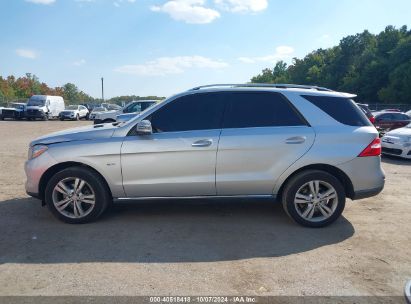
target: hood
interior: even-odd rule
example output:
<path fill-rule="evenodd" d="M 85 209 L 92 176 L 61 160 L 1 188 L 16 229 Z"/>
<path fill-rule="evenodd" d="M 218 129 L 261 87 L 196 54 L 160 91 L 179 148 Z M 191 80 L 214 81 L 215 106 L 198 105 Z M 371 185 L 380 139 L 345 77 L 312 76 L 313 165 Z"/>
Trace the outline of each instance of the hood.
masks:
<path fill-rule="evenodd" d="M 113 134 L 117 127 L 112 124 L 98 124 L 96 125 L 88 126 L 70 129 L 62 131 L 49 134 L 38 138 L 34 140 L 30 143 L 30 146 L 41 144 L 51 144 L 64 142 L 77 141 L 89 140 L 105 138 L 110 138 Z"/>
<path fill-rule="evenodd" d="M 402 127 L 404 128 L 399 128 L 392 131 L 387 132 L 386 135 L 393 136 L 411 136 L 411 127 Z"/>

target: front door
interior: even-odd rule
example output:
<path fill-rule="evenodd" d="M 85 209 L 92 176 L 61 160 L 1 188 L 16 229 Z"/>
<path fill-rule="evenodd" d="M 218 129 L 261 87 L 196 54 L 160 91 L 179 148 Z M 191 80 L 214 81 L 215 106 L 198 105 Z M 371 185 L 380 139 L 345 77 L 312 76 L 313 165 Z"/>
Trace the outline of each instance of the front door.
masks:
<path fill-rule="evenodd" d="M 215 178 L 216 156 L 221 127 L 224 105 L 215 94 L 197 93 L 178 98 L 166 104 L 148 117 L 144 118 L 151 121 L 154 134 L 142 136 L 136 135 L 127 136 L 122 146 L 121 157 L 124 190 L 128 197 L 175 197 L 216 195 Z"/>

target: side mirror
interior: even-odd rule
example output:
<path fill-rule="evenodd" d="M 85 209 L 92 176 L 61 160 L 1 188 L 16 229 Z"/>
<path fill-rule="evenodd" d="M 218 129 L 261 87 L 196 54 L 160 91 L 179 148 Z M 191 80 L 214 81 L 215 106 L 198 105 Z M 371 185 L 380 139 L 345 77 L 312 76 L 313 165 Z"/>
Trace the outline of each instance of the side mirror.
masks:
<path fill-rule="evenodd" d="M 151 135 L 152 133 L 152 126 L 150 121 L 148 120 L 143 120 L 139 122 L 136 127 L 136 131 L 138 135 Z"/>

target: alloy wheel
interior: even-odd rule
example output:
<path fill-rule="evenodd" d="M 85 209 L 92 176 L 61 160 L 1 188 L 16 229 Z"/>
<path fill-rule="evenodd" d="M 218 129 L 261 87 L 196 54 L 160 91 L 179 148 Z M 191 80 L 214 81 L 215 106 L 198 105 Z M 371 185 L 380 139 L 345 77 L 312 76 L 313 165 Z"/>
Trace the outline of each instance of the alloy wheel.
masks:
<path fill-rule="evenodd" d="M 94 190 L 92 188 L 85 180 L 77 177 L 68 177 L 57 183 L 52 192 L 52 199 L 54 206 L 58 212 L 67 217 L 77 219 L 82 218 L 91 213 L 94 208 L 96 201 Z"/>
<path fill-rule="evenodd" d="M 312 180 L 302 185 L 296 193 L 294 200 L 294 204 L 298 214 L 304 219 L 308 221 L 315 222 L 323 221 L 331 217 L 334 213 L 338 205 L 338 197 L 337 192 L 332 185 L 324 181 L 318 180 Z"/>

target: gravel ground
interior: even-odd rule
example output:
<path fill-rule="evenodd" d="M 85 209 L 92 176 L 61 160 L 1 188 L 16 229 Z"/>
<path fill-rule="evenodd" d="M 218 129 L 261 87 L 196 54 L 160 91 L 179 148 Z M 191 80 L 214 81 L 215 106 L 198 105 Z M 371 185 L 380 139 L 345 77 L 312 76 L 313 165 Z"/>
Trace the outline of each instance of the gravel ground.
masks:
<path fill-rule="evenodd" d="M 289 220 L 280 206 L 266 202 L 239 201 L 235 202 L 186 202 L 177 201 L 142 203 L 116 206 L 97 223 L 73 226 L 58 222 L 38 201 L 27 196 L 24 190 L 25 177 L 23 168 L 29 141 L 43 134 L 80 125 L 90 124 L 90 122 L 19 122 L 6 121 L 0 123 L 0 295 L 239 295 L 325 295 L 329 296 L 350 295 L 403 295 L 405 281 L 411 277 L 411 161 L 383 157 L 383 166 L 387 176 L 386 188 L 380 196 L 355 202 L 348 201 L 343 217 L 330 227 L 319 229 L 302 228 Z"/>

